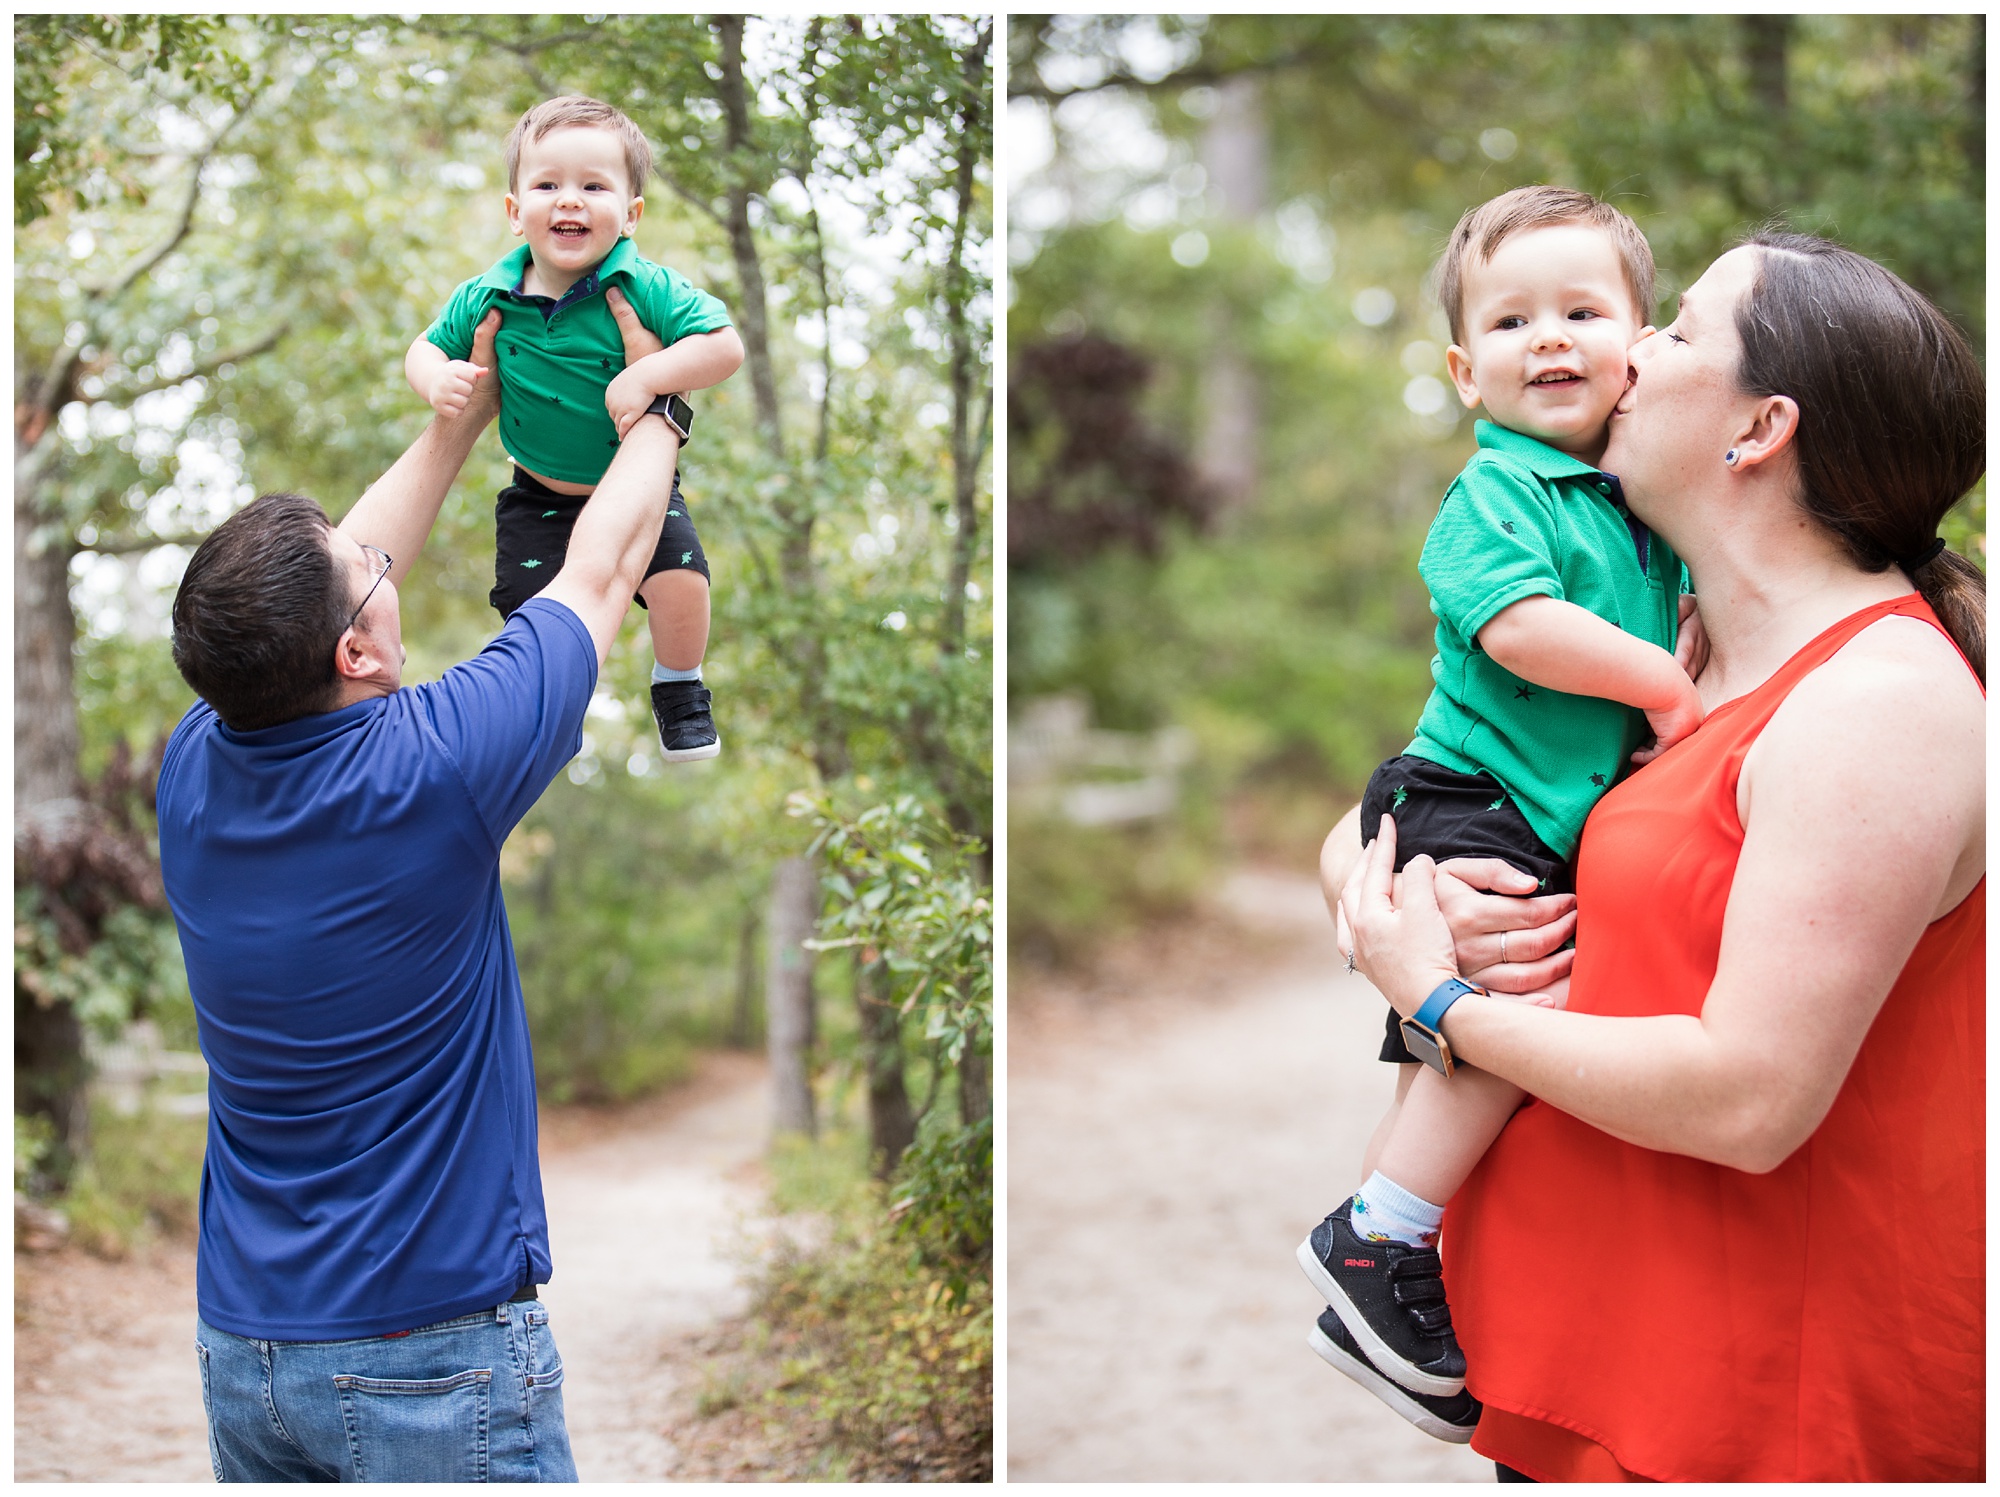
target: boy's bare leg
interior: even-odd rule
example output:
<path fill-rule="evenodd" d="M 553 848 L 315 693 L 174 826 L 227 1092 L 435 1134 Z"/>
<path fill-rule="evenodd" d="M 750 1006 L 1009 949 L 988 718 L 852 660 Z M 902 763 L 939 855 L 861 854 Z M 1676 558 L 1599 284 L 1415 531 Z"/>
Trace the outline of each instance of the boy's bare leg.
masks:
<path fill-rule="evenodd" d="M 1393 1132 L 1404 1102 L 1419 1071 L 1425 1068 L 1417 1063 L 1403 1063 L 1398 1066 L 1398 1074 L 1394 1099 L 1372 1135 L 1365 1149 L 1360 1178 L 1365 1182 L 1378 1168 L 1382 1150 Z"/>
<path fill-rule="evenodd" d="M 656 661 L 672 670 L 692 670 L 702 663 L 708 640 L 710 620 L 710 591 L 708 580 L 698 571 L 686 568 L 656 573 L 644 581 L 639 590 L 647 605 L 649 627 Z"/>
<path fill-rule="evenodd" d="M 1461 1067 L 1448 1078 L 1419 1065 L 1418 1074 L 1400 1100 L 1372 1166 L 1409 1193 L 1441 1207 L 1452 1198 L 1526 1096 L 1518 1086 L 1475 1068 Z"/>

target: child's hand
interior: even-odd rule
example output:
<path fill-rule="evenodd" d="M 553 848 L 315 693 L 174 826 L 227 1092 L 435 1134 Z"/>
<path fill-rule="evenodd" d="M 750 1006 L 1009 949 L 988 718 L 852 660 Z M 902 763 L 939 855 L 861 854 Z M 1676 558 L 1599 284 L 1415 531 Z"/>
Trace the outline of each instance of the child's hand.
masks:
<path fill-rule="evenodd" d="M 644 414 L 657 395 L 645 383 L 633 369 L 628 368 L 613 379 L 607 388 L 605 400 L 607 411 L 613 421 L 621 441 L 635 422 Z"/>
<path fill-rule="evenodd" d="M 1676 661 L 1691 679 L 1698 680 L 1706 666 L 1709 653 L 1709 646 L 1697 606 L 1697 599 L 1692 595 L 1684 594 L 1679 597 L 1679 628 L 1674 656 Z"/>
<path fill-rule="evenodd" d="M 438 413 L 449 418 L 455 418 L 464 412 L 481 378 L 490 371 L 471 361 L 453 360 L 442 366 L 432 380 L 428 396 L 429 402 Z"/>
<path fill-rule="evenodd" d="M 1702 713 L 1699 696 L 1691 680 L 1684 675 L 1680 679 L 1680 689 L 1671 703 L 1661 707 L 1643 709 L 1655 736 L 1654 742 L 1635 751 L 1631 757 L 1634 765 L 1644 765 L 1679 741 L 1689 736 L 1701 725 Z"/>

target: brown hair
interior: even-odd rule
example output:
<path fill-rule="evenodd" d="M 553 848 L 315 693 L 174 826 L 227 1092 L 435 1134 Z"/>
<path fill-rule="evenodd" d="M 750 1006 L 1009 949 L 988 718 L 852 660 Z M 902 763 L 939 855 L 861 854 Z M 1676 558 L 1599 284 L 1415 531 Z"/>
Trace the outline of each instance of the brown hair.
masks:
<path fill-rule="evenodd" d="M 1533 229 L 1576 223 L 1598 229 L 1607 234 L 1618 252 L 1641 324 L 1651 321 L 1655 300 L 1655 265 L 1650 246 L 1635 222 L 1619 210 L 1589 194 L 1573 189 L 1535 184 L 1511 190 L 1469 210 L 1460 218 L 1436 267 L 1437 295 L 1449 322 L 1453 342 L 1463 344 L 1463 276 L 1468 257 L 1475 252 L 1484 264 L 1510 236 Z"/>
<path fill-rule="evenodd" d="M 345 572 L 336 566 L 328 544 L 329 520 L 317 502 L 294 493 L 264 494 L 218 526 L 197 548 L 185 571 L 172 608 L 172 657 L 184 678 L 230 728 L 247 732 L 328 710 L 339 689 L 334 652 L 357 600 Z"/>
<path fill-rule="evenodd" d="M 1749 395 L 1785 395 L 1798 404 L 1797 452 L 1802 506 L 1869 573 L 1900 564 L 1984 680 L 1985 578 L 1977 564 L 1948 550 L 1933 551 L 1938 524 L 1984 473 L 1985 395 L 1983 370 L 1959 330 L 1929 301 L 1884 267 L 1850 250 L 1816 237 L 1767 230 L 1745 241 L 1759 251 L 1759 273 L 1734 316 L 1743 351 L 1738 384 Z"/>
<path fill-rule="evenodd" d="M 628 196 L 642 196 L 653 165 L 653 152 L 643 133 L 626 115 L 612 106 L 587 96 L 569 95 L 546 100 L 523 113 L 505 141 L 504 153 L 509 193 L 517 193 L 520 154 L 525 143 L 538 140 L 561 128 L 582 127 L 608 130 L 617 135 L 623 147 L 628 175 Z"/>

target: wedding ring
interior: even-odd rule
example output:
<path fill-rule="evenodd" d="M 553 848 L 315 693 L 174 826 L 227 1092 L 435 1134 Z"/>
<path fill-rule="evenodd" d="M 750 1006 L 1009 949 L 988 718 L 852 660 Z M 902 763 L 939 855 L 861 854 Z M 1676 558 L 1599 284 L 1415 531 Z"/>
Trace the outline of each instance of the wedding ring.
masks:
<path fill-rule="evenodd" d="M 1348 975 L 1352 975 L 1356 972 L 1355 951 L 1351 949 L 1345 953 L 1345 970 Z"/>
<path fill-rule="evenodd" d="M 1504 929 L 1500 934 L 1500 960 L 1503 964 L 1508 961 L 1507 950 L 1507 933 Z"/>

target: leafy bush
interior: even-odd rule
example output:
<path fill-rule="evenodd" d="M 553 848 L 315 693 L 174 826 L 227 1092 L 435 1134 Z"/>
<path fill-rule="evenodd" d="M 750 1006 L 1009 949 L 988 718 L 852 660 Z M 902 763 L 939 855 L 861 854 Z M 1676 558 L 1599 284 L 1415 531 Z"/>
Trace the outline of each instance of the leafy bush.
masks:
<path fill-rule="evenodd" d="M 909 1151 L 894 1188 L 886 1193 L 868 1178 L 858 1134 L 835 1132 L 818 1143 L 797 1142 L 775 1160 L 778 1204 L 815 1207 L 830 1219 L 826 1236 L 810 1245 L 788 1244 L 764 1262 L 755 1286 L 754 1331 L 777 1364 L 761 1398 L 803 1412 L 831 1436 L 829 1473 L 852 1479 L 986 1480 L 991 1478 L 993 1310 L 990 1274 L 991 1132 L 989 1124 L 967 1130 L 941 1130 Z M 739 1372 L 710 1396 L 717 1408 L 749 1395 Z"/>

